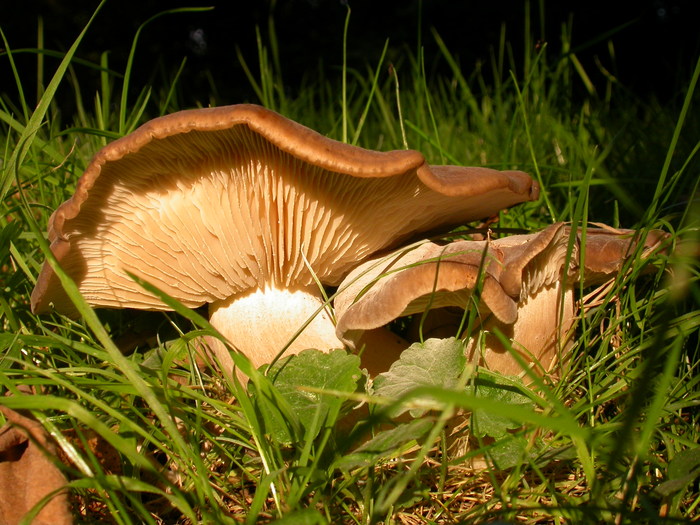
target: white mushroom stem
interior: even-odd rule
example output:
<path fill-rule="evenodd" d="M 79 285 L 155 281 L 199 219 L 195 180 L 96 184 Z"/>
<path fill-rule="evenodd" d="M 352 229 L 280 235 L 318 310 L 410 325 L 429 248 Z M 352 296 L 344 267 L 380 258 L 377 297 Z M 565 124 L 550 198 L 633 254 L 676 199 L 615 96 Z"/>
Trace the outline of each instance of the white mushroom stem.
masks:
<path fill-rule="evenodd" d="M 553 365 L 561 362 L 571 344 L 567 337 L 571 332 L 574 323 L 576 309 L 572 283 L 563 290 L 560 281 L 556 281 L 550 285 L 546 286 L 522 299 L 518 305 L 518 320 L 512 324 L 504 323 L 493 317 L 483 326 L 487 333 L 485 337 L 483 353 L 480 357 L 486 367 L 507 375 L 519 375 L 523 368 L 513 354 L 517 352 L 525 363 L 532 363 L 537 373 L 550 371 Z M 494 333 L 496 327 L 512 345 L 512 351 L 506 348 L 502 342 Z M 474 338 L 468 344 L 468 355 L 474 358 L 474 353 L 482 353 L 476 348 Z"/>
<path fill-rule="evenodd" d="M 308 348 L 314 348 L 325 351 L 335 348 L 343 348 L 343 343 L 337 338 L 333 321 L 316 288 L 281 289 L 273 287 L 257 288 L 246 295 L 238 295 L 228 299 L 212 303 L 209 308 L 211 324 L 232 343 L 233 347 L 248 357 L 256 368 L 265 363 L 269 363 L 285 348 L 285 355 L 294 354 Z M 224 373 L 230 374 L 234 365 L 230 353 L 220 341 L 210 340 L 209 344 L 213 353 Z M 297 336 L 297 332 L 308 322 L 307 326 Z"/>

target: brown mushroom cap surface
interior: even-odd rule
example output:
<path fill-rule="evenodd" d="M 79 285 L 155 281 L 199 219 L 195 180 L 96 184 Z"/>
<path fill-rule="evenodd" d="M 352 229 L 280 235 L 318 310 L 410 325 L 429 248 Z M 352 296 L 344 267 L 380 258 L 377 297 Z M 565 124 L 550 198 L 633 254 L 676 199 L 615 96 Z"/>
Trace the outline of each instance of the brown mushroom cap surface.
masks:
<path fill-rule="evenodd" d="M 82 293 L 93 306 L 163 309 L 162 303 L 135 284 L 123 271 L 129 270 L 191 307 L 220 300 L 264 284 L 279 286 L 309 286 L 313 281 L 304 258 L 323 283 L 336 284 L 359 261 L 418 232 L 451 226 L 493 214 L 501 209 L 537 196 L 537 186 L 522 172 L 501 172 L 484 168 L 430 167 L 418 151 L 375 152 L 337 142 L 259 106 L 242 105 L 183 111 L 151 121 L 98 152 L 79 181 L 74 196 L 58 208 L 51 217 L 48 230 L 52 249 L 65 271 L 78 283 Z M 47 311 L 51 303 L 58 311 L 71 312 L 73 308 L 49 265 L 44 265 L 31 299 L 34 312 Z"/>
<path fill-rule="evenodd" d="M 508 322 L 515 322 L 517 315 L 516 301 L 505 293 L 498 281 L 503 266 L 498 254 L 487 241 L 458 241 L 443 245 L 427 242 L 402 249 L 378 259 L 372 259 L 358 266 L 350 272 L 339 288 L 334 301 L 334 307 L 338 320 L 337 335 L 351 346 L 353 336 L 349 332 L 375 329 L 388 323 L 399 317 L 423 312 L 429 309 L 451 306 L 466 308 L 479 279 L 480 269 L 484 269 L 481 311 L 485 313 L 493 313 Z"/>
<path fill-rule="evenodd" d="M 482 288 L 478 306 L 484 329 L 492 332 L 496 327 L 522 349 L 526 362 L 534 358 L 551 363 L 573 322 L 574 311 L 573 288 L 582 279 L 585 286 L 600 283 L 614 276 L 634 249 L 634 231 L 608 228 L 587 228 L 584 251 L 581 246 L 581 232 L 572 238 L 571 228 L 559 222 L 534 234 L 510 236 L 492 241 L 455 241 L 445 245 L 426 243 L 396 251 L 381 258 L 368 260 L 350 273 L 341 285 L 334 301 L 338 337 L 352 347 L 365 330 L 375 330 L 401 316 L 422 312 L 429 308 L 455 307 L 466 308 L 482 273 Z M 486 335 L 487 364 L 504 373 L 517 373 L 519 366 L 494 335 Z M 649 232 L 642 257 L 658 246 L 664 235 L 659 232 Z"/>

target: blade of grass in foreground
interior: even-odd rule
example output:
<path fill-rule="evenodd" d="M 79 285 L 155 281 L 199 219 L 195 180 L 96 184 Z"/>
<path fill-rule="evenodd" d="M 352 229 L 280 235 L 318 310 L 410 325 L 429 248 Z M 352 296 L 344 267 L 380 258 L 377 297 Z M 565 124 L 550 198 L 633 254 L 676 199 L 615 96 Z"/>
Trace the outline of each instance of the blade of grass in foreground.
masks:
<path fill-rule="evenodd" d="M 275 483 L 274 478 L 285 474 L 284 463 L 279 453 L 280 449 L 266 437 L 264 415 L 260 414 L 257 408 L 236 375 L 233 373 L 233 381 L 229 383 L 229 387 L 235 396 L 248 423 L 250 432 L 263 466 L 264 476 L 260 483 L 269 484 L 269 489 L 275 502 L 280 518 L 282 506 Z M 231 351 L 231 357 L 236 367 L 251 380 L 257 392 L 272 402 L 280 409 L 290 412 L 286 401 L 273 386 L 268 378 L 254 368 L 248 359 L 237 351 Z M 151 284 L 129 273 L 130 277 L 146 290 L 153 294 L 179 314 L 195 323 L 209 334 L 219 339 L 222 343 L 227 344 L 226 339 L 205 319 L 197 313 L 186 307 Z"/>
<path fill-rule="evenodd" d="M 168 10 L 160 12 L 148 19 L 139 26 L 133 39 L 125 71 L 121 96 L 119 114 L 119 121 L 118 130 L 121 135 L 127 134 L 133 130 L 145 108 L 145 104 L 149 98 L 150 94 L 146 98 L 141 105 L 140 109 L 133 114 L 129 122 L 126 121 L 129 88 L 132 70 L 136 52 L 137 43 L 141 33 L 148 24 L 161 17 L 169 14 L 202 12 L 211 10 L 214 7 L 204 7 L 200 8 L 188 7 Z"/>
<path fill-rule="evenodd" d="M 68 296 L 99 342 L 108 354 L 111 361 L 114 365 L 127 379 L 153 412 L 172 442 L 177 456 L 183 459 L 190 457 L 187 446 L 166 406 L 159 400 L 157 394 L 141 376 L 136 365 L 124 355 L 112 340 L 93 309 L 89 306 L 80 293 L 76 284 L 63 270 L 52 252 L 48 243 L 44 238 L 30 211 L 30 207 L 23 192 L 20 191 L 23 207 L 24 218 L 46 258 L 46 263 L 49 264 L 58 277 Z M 195 513 L 190 509 L 180 509 L 192 519 Z M 183 462 L 180 466 L 186 471 L 194 466 Z M 204 485 L 210 490 L 209 485 Z"/>
<path fill-rule="evenodd" d="M 668 148 L 666 157 L 663 165 L 652 201 L 652 205 L 647 209 L 647 217 L 651 217 L 655 216 L 658 204 L 664 205 L 661 197 L 666 187 L 665 182 L 669 172 L 671 163 L 677 148 L 681 132 L 686 120 L 692 102 L 693 96 L 700 74 L 700 58 L 698 58 L 691 80 L 688 87 L 682 108 L 678 117 L 671 141 Z"/>
<path fill-rule="evenodd" d="M 22 165 L 36 135 L 42 124 L 47 111 L 52 100 L 79 45 L 91 24 L 106 1 L 102 0 L 83 29 L 65 55 L 31 116 L 27 125 L 21 134 L 17 142 L 17 147 L 13 150 L 0 178 L 0 201 L 4 200 L 11 185 L 18 167 Z M 2 37 L 9 50 L 3 32 Z"/>

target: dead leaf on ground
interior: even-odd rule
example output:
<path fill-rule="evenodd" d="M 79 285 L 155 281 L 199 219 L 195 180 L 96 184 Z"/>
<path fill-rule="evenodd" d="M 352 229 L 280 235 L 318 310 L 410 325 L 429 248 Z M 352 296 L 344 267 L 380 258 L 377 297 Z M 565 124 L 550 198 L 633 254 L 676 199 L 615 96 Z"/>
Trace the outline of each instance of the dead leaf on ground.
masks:
<path fill-rule="evenodd" d="M 39 422 L 1 405 L 0 410 L 8 422 L 0 430 L 0 522 L 4 525 L 15 525 L 41 500 L 48 495 L 57 491 L 31 522 L 34 525 L 64 525 L 73 524 L 73 519 L 69 507 L 67 490 L 58 491 L 67 484 L 66 478 L 49 457 L 56 455 L 56 448 L 49 435 Z"/>

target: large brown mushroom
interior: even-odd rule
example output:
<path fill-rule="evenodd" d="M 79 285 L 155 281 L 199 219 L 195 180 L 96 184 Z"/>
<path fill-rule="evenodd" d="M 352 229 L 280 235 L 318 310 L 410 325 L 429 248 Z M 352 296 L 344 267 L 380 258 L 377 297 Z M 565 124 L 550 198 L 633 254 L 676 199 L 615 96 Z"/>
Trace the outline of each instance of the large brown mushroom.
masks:
<path fill-rule="evenodd" d="M 492 370 L 515 375 L 522 372 L 522 367 L 495 332 L 500 332 L 512 345 L 512 349 L 540 373 L 550 368 L 565 350 L 576 312 L 574 297 L 575 287 L 599 284 L 615 276 L 636 247 L 635 231 L 606 228 L 587 228 L 583 250 L 581 231 L 572 237 L 571 228 L 562 223 L 557 223 L 535 234 L 515 235 L 491 241 L 456 241 L 443 245 L 426 241 L 365 262 L 354 269 L 341 285 L 334 301 L 338 337 L 349 346 L 367 345 L 365 352 L 384 351 L 388 363 L 402 350 L 402 342 L 392 344 L 381 327 L 399 317 L 435 310 L 440 315 L 415 318 L 424 325 L 424 336 L 442 337 L 455 336 L 469 337 L 476 334 L 459 333 L 465 310 L 471 302 L 475 302 L 479 316 L 477 333 L 484 334 L 483 344 L 473 336 L 466 347 L 472 357 Z M 641 257 L 660 246 L 665 235 L 654 231 L 647 235 Z M 473 294 L 480 282 L 479 301 Z M 374 347 L 377 333 L 383 341 Z"/>
<path fill-rule="evenodd" d="M 152 120 L 129 135 L 115 141 L 98 152 L 78 182 L 74 196 L 59 207 L 50 218 L 48 230 L 53 254 L 90 304 L 97 307 L 161 310 L 168 307 L 126 275 L 130 271 L 191 308 L 209 303 L 211 323 L 257 365 L 269 362 L 291 342 L 290 352 L 310 347 L 325 349 L 341 346 L 316 282 L 336 286 L 353 267 L 380 250 L 393 247 L 423 232 L 446 228 L 496 214 L 499 210 L 537 197 L 539 187 L 523 172 L 449 166 L 429 166 L 417 151 L 375 152 L 334 141 L 260 106 L 242 105 L 184 111 Z M 49 264 L 44 265 L 31 297 L 33 312 L 76 312 Z M 215 345 L 215 355 L 229 372 L 233 362 L 223 345 Z M 309 319 L 311 324 L 295 339 L 295 332 Z"/>

